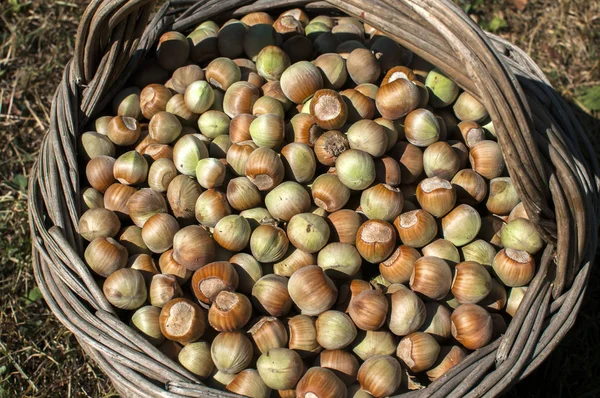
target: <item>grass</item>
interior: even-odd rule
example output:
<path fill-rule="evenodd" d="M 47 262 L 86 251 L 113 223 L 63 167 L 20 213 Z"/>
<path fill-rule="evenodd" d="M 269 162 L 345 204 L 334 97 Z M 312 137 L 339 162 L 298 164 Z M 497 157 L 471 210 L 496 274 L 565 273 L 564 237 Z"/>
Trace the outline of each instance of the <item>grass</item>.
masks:
<path fill-rule="evenodd" d="M 80 0 L 72 2 L 7 0 L 0 2 L 0 143 L 0 236 L 0 304 L 0 397 L 70 397 L 83 396 L 106 397 L 113 395 L 114 391 L 108 380 L 92 361 L 86 358 L 73 335 L 52 315 L 41 296 L 32 274 L 26 199 L 28 174 L 49 121 L 49 108 L 52 96 L 65 64 L 73 52 L 74 38 L 79 16 L 83 12 L 85 2 Z"/>
<path fill-rule="evenodd" d="M 76 27 L 86 1 L 5 0 L 0 3 L 0 143 L 0 243 L 0 378 L 0 397 L 71 397 L 80 396 L 107 397 L 116 395 L 106 376 L 85 356 L 72 334 L 62 326 L 50 312 L 35 285 L 32 273 L 26 202 L 27 178 L 42 137 L 48 127 L 51 98 L 64 66 L 72 53 Z M 587 0 L 532 0 L 523 13 L 508 5 L 506 1 L 457 0 L 482 26 L 499 34 L 527 50 L 542 68 L 558 91 L 573 104 L 586 128 L 596 139 L 600 132 L 600 3 Z M 600 276 L 597 270 L 592 275 L 586 300 L 576 324 L 560 346 L 538 370 L 509 393 L 513 397 L 563 396 L 594 397 L 600 395 Z"/>

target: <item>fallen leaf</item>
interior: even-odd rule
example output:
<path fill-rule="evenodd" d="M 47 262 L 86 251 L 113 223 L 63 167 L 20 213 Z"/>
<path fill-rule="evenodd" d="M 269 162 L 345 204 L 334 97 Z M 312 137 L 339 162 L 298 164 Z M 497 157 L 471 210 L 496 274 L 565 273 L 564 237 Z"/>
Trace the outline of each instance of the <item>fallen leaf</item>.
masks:
<path fill-rule="evenodd" d="M 40 290 L 36 285 L 34 288 L 29 291 L 27 299 L 32 302 L 35 302 L 41 299 L 43 296 Z"/>
<path fill-rule="evenodd" d="M 518 10 L 523 11 L 524 11 L 528 3 L 528 0 L 511 0 L 514 5 Z"/>
<path fill-rule="evenodd" d="M 592 87 L 587 87 L 580 90 L 577 96 L 578 100 L 588 109 L 592 111 L 600 111 L 600 86 L 590 86 Z"/>

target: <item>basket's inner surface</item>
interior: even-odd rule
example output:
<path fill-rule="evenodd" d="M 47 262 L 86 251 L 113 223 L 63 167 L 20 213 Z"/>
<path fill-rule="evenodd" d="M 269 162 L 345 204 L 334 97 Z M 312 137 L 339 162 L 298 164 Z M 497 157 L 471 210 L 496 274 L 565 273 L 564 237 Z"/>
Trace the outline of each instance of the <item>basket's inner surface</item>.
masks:
<path fill-rule="evenodd" d="M 84 130 L 86 122 L 105 108 L 146 56 L 152 53 L 161 34 L 169 30 L 189 31 L 206 19 L 224 20 L 258 10 L 276 12 L 284 8 L 302 5 L 311 14 L 343 12 L 367 22 L 439 68 L 485 105 L 493 121 L 509 172 L 529 216 L 539 227 L 548 245 L 543 254 L 537 272 L 517 313 L 504 336 L 473 354 L 426 389 L 410 394 L 428 396 L 496 395 L 526 376 L 544 360 L 572 326 L 581 303 L 596 247 L 598 222 L 598 164 L 581 126 L 562 99 L 552 89 L 541 71 L 525 53 L 499 38 L 486 35 L 459 9 L 450 0 L 350 1 L 335 0 L 315 3 L 285 0 L 234 1 L 230 0 L 200 2 L 176 0 L 166 4 L 151 17 L 153 0 L 96 1 L 92 2 L 82 18 L 73 60 L 67 67 L 53 104 L 51 126 L 32 174 L 29 197 L 36 280 L 53 312 L 77 337 L 88 354 L 104 369 L 123 396 L 236 396 L 207 389 L 194 376 L 156 349 L 121 321 L 105 298 L 81 256 L 83 245 L 78 234 L 80 174 L 76 157 L 77 138 Z"/>

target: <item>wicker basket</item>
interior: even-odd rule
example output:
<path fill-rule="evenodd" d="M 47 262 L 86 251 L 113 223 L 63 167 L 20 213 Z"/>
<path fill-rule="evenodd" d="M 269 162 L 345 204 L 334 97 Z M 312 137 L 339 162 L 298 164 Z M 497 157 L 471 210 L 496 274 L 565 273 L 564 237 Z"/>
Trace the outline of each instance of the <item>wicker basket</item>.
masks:
<path fill-rule="evenodd" d="M 484 33 L 451 0 L 331 0 L 317 3 L 289 0 L 209 0 L 203 1 L 175 0 L 168 2 L 150 19 L 155 0 L 92 0 L 80 23 L 73 59 L 67 66 L 52 105 L 51 127 L 42 144 L 39 158 L 31 173 L 29 203 L 33 248 L 33 265 L 37 282 L 49 306 L 60 321 L 73 332 L 84 349 L 109 376 L 117 390 L 125 397 L 232 397 L 237 395 L 210 390 L 177 363 L 169 359 L 137 334 L 118 318 L 82 259 L 82 242 L 78 232 L 80 173 L 76 156 L 76 142 L 88 120 L 106 106 L 146 54 L 154 49 L 159 35 L 168 30 L 189 30 L 207 18 L 236 16 L 253 11 L 298 6 L 317 13 L 345 12 L 369 23 L 442 70 L 485 104 L 493 120 L 511 177 L 531 219 L 538 225 L 547 243 L 537 274 L 505 335 L 474 353 L 424 390 L 410 392 L 405 396 L 496 396 L 532 372 L 553 350 L 572 326 L 581 305 L 596 247 L 599 215 L 599 175 L 596 157 L 578 121 L 535 64 L 523 51 L 496 36 Z"/>

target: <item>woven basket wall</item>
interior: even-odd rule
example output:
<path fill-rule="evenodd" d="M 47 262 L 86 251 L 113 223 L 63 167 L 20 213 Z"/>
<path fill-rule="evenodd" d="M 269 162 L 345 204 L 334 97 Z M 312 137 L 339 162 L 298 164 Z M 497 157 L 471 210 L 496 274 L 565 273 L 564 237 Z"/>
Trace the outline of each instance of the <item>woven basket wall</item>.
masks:
<path fill-rule="evenodd" d="M 39 158 L 31 173 L 29 203 L 35 277 L 46 301 L 59 320 L 73 332 L 88 355 L 96 361 L 124 397 L 232 397 L 236 395 L 208 389 L 177 363 L 169 359 L 133 331 L 117 317 L 82 258 L 82 241 L 78 234 L 80 172 L 77 161 L 77 140 L 87 122 L 108 104 L 146 54 L 154 49 L 161 34 L 169 30 L 189 31 L 205 19 L 242 15 L 252 11 L 301 6 L 313 13 L 333 13 L 337 9 L 369 23 L 442 70 L 483 103 L 491 115 L 510 175 L 531 219 L 538 225 L 547 243 L 538 271 L 517 313 L 504 336 L 472 354 L 464 361 L 424 390 L 407 393 L 409 397 L 496 396 L 532 372 L 553 350 L 572 326 L 581 305 L 596 248 L 599 217 L 599 172 L 595 155 L 578 121 L 535 64 L 524 52 L 498 37 L 482 32 L 474 22 L 449 0 L 330 0 L 326 2 L 279 0 L 238 1 L 234 0 L 169 1 L 152 16 L 155 0 L 92 0 L 80 23 L 74 57 L 67 66 L 53 101 L 50 129 L 42 144 Z"/>

